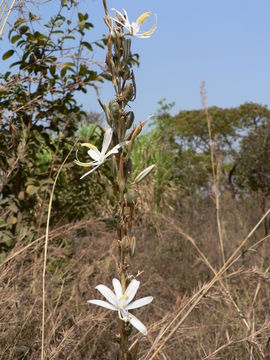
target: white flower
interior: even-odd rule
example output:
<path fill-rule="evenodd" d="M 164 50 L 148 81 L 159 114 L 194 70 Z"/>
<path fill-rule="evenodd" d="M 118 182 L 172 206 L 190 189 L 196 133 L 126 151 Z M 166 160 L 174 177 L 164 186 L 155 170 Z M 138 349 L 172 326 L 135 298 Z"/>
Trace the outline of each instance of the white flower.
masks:
<path fill-rule="evenodd" d="M 105 130 L 101 153 L 94 145 L 87 143 L 80 144 L 82 145 L 80 146 L 89 147 L 88 154 L 94 161 L 88 162 L 85 163 L 78 160 L 78 158 L 74 161 L 77 165 L 85 167 L 93 167 L 93 169 L 92 169 L 83 175 L 80 179 L 84 178 L 85 177 L 91 173 L 104 163 L 109 156 L 113 154 L 117 154 L 120 148 L 128 143 L 129 142 L 125 141 L 119 144 L 114 147 L 109 151 L 106 153 L 111 142 L 113 132 L 112 128 L 109 128 Z"/>
<path fill-rule="evenodd" d="M 130 23 L 128 16 L 128 15 L 125 9 L 123 9 L 124 13 L 124 15 L 120 12 L 117 10 L 113 8 L 112 10 L 116 12 L 116 17 L 112 19 L 116 22 L 121 25 L 128 30 L 129 34 L 129 35 L 140 38 L 149 38 L 155 31 L 157 27 L 157 20 L 156 22 L 151 29 L 145 32 L 139 32 L 140 30 L 140 26 L 151 16 L 151 12 L 145 12 L 140 15 L 136 20 L 135 22 Z"/>
<path fill-rule="evenodd" d="M 147 330 L 145 326 L 141 321 L 128 311 L 134 309 L 144 306 L 152 302 L 153 298 L 152 296 L 145 297 L 131 302 L 135 296 L 140 284 L 140 282 L 135 279 L 132 280 L 123 295 L 121 284 L 119 280 L 114 278 L 112 282 L 114 289 L 115 294 L 108 287 L 104 285 L 99 285 L 95 288 L 106 298 L 108 302 L 100 300 L 89 300 L 88 302 L 92 304 L 98 305 L 111 310 L 118 311 L 119 317 L 122 321 L 128 322 L 132 325 L 143 334 L 147 336 Z"/>

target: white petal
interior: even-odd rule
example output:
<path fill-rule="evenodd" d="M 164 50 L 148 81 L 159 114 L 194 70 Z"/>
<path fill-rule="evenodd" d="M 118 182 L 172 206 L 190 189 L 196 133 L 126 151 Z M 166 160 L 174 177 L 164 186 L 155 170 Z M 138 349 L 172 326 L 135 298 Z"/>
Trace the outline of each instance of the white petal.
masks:
<path fill-rule="evenodd" d="M 108 128 L 105 132 L 104 136 L 103 141 L 102 147 L 101 154 L 104 156 L 111 142 L 112 137 L 113 133 L 113 132 L 112 128 Z"/>
<path fill-rule="evenodd" d="M 135 35 L 139 32 L 140 28 L 140 24 L 136 22 L 132 22 L 131 26 L 132 30 L 132 35 L 137 36 Z"/>
<path fill-rule="evenodd" d="M 131 141 L 123 141 L 125 142 L 120 142 L 122 143 L 118 144 L 109 151 L 105 156 L 105 158 L 109 157 L 110 155 L 118 153 L 118 150 L 122 147 L 128 144 Z"/>
<path fill-rule="evenodd" d="M 113 285 L 115 293 L 118 299 L 120 299 L 123 294 L 122 289 L 122 287 L 120 281 L 118 279 L 114 278 L 112 282 L 113 282 Z"/>
<path fill-rule="evenodd" d="M 98 165 L 83 175 L 80 179 L 82 179 L 97 169 L 101 164 Z"/>
<path fill-rule="evenodd" d="M 118 311 L 119 318 L 124 321 L 127 322 L 125 321 L 129 321 L 129 312 L 123 309 L 122 309 Z"/>
<path fill-rule="evenodd" d="M 100 150 L 95 149 L 95 150 L 93 149 L 89 149 L 91 150 L 88 150 L 87 154 L 88 152 L 88 154 L 93 160 L 98 161 L 100 160 L 101 155 L 99 151 Z"/>
<path fill-rule="evenodd" d="M 121 23 L 123 22 L 117 20 L 116 18 L 112 18 L 116 23 L 122 26 L 130 32 L 130 24 L 128 24 L 125 20 L 125 23 Z"/>
<path fill-rule="evenodd" d="M 123 7 L 123 9 L 125 16 L 126 20 L 125 21 L 126 25 L 130 26 L 130 22 L 129 21 L 128 15 L 125 9 Z"/>
<path fill-rule="evenodd" d="M 94 165 L 93 162 L 88 162 L 84 163 L 79 161 L 80 160 L 74 160 L 74 162 L 75 164 L 80 166 L 83 167 L 92 167 Z"/>
<path fill-rule="evenodd" d="M 110 9 L 114 11 L 118 14 L 118 15 L 123 21 L 124 23 L 125 21 L 125 19 L 122 13 L 114 8 Z M 116 20 L 115 18 L 114 20 Z"/>
<path fill-rule="evenodd" d="M 106 299 L 106 300 L 117 308 L 118 308 L 118 303 L 116 295 L 106 286 L 104 285 L 99 285 L 95 287 Z"/>
<path fill-rule="evenodd" d="M 153 298 L 152 296 L 147 296 L 149 297 L 145 297 L 137 300 L 129 304 L 125 307 L 126 310 L 130 310 L 132 309 L 139 308 L 148 304 L 152 302 Z"/>
<path fill-rule="evenodd" d="M 128 317 L 128 321 L 139 331 L 144 335 L 146 336 L 147 334 L 147 329 L 143 323 L 136 317 L 133 314 L 129 313 Z"/>
<path fill-rule="evenodd" d="M 105 158 L 106 158 L 113 154 L 117 154 L 119 150 L 120 146 L 119 148 L 119 145 L 117 145 L 109 151 L 105 156 Z"/>
<path fill-rule="evenodd" d="M 86 302 L 97 305 L 111 310 L 117 311 L 118 309 L 113 305 L 107 302 L 100 300 L 90 300 Z"/>
<path fill-rule="evenodd" d="M 135 279 L 132 279 L 131 283 L 128 286 L 125 292 L 125 295 L 127 295 L 128 299 L 127 298 L 126 304 L 128 304 L 132 301 L 135 296 L 138 289 L 140 285 L 140 282 Z"/>

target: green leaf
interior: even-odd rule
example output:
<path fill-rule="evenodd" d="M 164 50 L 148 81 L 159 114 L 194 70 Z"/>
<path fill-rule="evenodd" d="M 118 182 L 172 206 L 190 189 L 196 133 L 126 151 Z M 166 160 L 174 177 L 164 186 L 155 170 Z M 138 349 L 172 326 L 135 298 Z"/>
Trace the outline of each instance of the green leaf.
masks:
<path fill-rule="evenodd" d="M 11 43 L 13 44 L 17 42 L 21 37 L 20 35 L 14 35 L 11 39 Z"/>
<path fill-rule="evenodd" d="M 29 29 L 30 28 L 26 25 L 24 25 L 20 27 L 19 30 L 21 34 L 25 34 Z"/>
<path fill-rule="evenodd" d="M 15 51 L 12 49 L 9 50 L 5 53 L 3 54 L 2 58 L 3 60 L 7 60 L 9 58 L 13 55 Z"/>
<path fill-rule="evenodd" d="M 61 77 L 64 77 L 66 75 L 67 69 L 66 67 L 62 69 L 61 72 Z"/>
<path fill-rule="evenodd" d="M 49 68 L 49 70 L 52 76 L 54 76 L 56 71 L 56 65 L 51 65 Z"/>
<path fill-rule="evenodd" d="M 104 46 L 99 43 L 100 42 L 95 42 L 95 45 L 103 49 L 104 49 Z"/>
<path fill-rule="evenodd" d="M 84 19 L 84 15 L 82 13 L 78 13 L 78 17 L 81 23 Z"/>
<path fill-rule="evenodd" d="M 89 42 L 83 41 L 82 44 L 84 46 L 90 51 L 92 52 L 93 51 L 93 47 L 92 46 Z"/>

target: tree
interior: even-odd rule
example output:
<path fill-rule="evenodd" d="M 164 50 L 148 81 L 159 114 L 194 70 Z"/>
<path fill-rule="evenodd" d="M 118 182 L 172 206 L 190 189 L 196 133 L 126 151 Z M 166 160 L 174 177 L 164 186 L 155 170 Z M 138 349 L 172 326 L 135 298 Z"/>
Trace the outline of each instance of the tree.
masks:
<path fill-rule="evenodd" d="M 15 237 L 24 238 L 27 232 L 32 238 L 43 223 L 46 212 L 47 194 L 57 170 L 69 151 L 79 122 L 87 115 L 77 103 L 75 96 L 77 92 L 86 92 L 88 87 L 96 88 L 96 82 L 103 79 L 91 65 L 85 61 L 85 55 L 93 51 L 93 44 L 103 46 L 103 41 L 90 43 L 85 40 L 86 32 L 94 27 L 88 20 L 88 14 L 78 13 L 77 19 L 73 20 L 73 11 L 76 3 L 72 1 L 63 1 L 59 6 L 58 12 L 47 23 L 40 25 L 41 19 L 30 11 L 27 17 L 20 18 L 15 22 L 9 33 L 9 39 L 12 47 L 1 56 L 5 60 L 16 58 L 5 74 L 0 74 L 0 154 L 1 228 L 0 247 L 12 247 Z M 89 188 L 81 188 L 83 195 L 81 200 L 80 193 L 76 200 L 72 197 L 70 189 L 66 193 L 64 187 L 75 186 L 80 189 L 79 174 L 75 169 L 74 179 L 70 179 L 69 172 L 65 170 L 60 178 L 56 191 L 55 211 L 58 210 L 58 218 L 65 217 L 67 208 L 71 217 L 82 216 L 86 197 L 92 198 L 102 191 L 98 185 L 90 192 Z M 101 133 L 92 132 L 93 142 L 100 141 Z M 67 167 L 72 166 L 73 158 L 67 162 Z M 80 214 L 76 213 L 80 207 Z"/>

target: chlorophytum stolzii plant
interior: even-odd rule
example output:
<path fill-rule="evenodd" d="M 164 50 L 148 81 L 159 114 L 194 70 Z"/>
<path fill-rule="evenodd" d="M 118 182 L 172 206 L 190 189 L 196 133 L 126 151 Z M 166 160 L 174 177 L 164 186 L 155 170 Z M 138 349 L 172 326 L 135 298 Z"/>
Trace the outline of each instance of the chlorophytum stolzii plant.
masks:
<path fill-rule="evenodd" d="M 132 163 L 130 155 L 136 138 L 141 132 L 146 120 L 134 126 L 134 112 L 125 110 L 128 104 L 136 98 L 136 86 L 132 66 L 131 41 L 132 37 L 143 38 L 148 38 L 156 31 L 156 22 L 150 30 L 142 32 L 141 27 L 147 19 L 151 16 L 151 12 L 145 12 L 140 15 L 135 22 L 130 22 L 127 12 L 124 8 L 122 13 L 116 9 L 112 9 L 114 16 L 109 15 L 106 0 L 103 0 L 105 15 L 104 20 L 109 30 L 107 45 L 107 52 L 105 64 L 105 75 L 112 83 L 116 96 L 106 104 L 98 100 L 104 112 L 108 125 L 105 129 L 103 143 L 101 151 L 91 144 L 84 142 L 81 146 L 88 148 L 89 162 L 79 161 L 77 153 L 75 163 L 80 166 L 90 168 L 81 178 L 85 178 L 107 161 L 110 166 L 114 182 L 113 186 L 118 197 L 118 220 L 117 230 L 118 238 L 117 242 L 119 257 L 117 271 L 120 279 L 113 278 L 112 282 L 114 291 L 104 285 L 97 285 L 96 289 L 102 294 L 107 301 L 99 300 L 89 300 L 88 302 L 117 312 L 119 317 L 120 331 L 120 339 L 119 350 L 113 354 L 112 359 L 127 360 L 137 358 L 138 344 L 129 351 L 129 337 L 133 327 L 146 336 L 147 330 L 145 325 L 130 311 L 146 305 L 153 301 L 153 297 L 149 296 L 133 301 L 140 284 L 138 280 L 128 272 L 128 259 L 134 256 L 136 244 L 135 237 L 130 235 L 134 216 L 135 200 L 132 188 L 144 179 L 152 170 L 155 166 L 154 164 L 142 170 L 132 183 L 130 177 L 132 170 Z"/>

